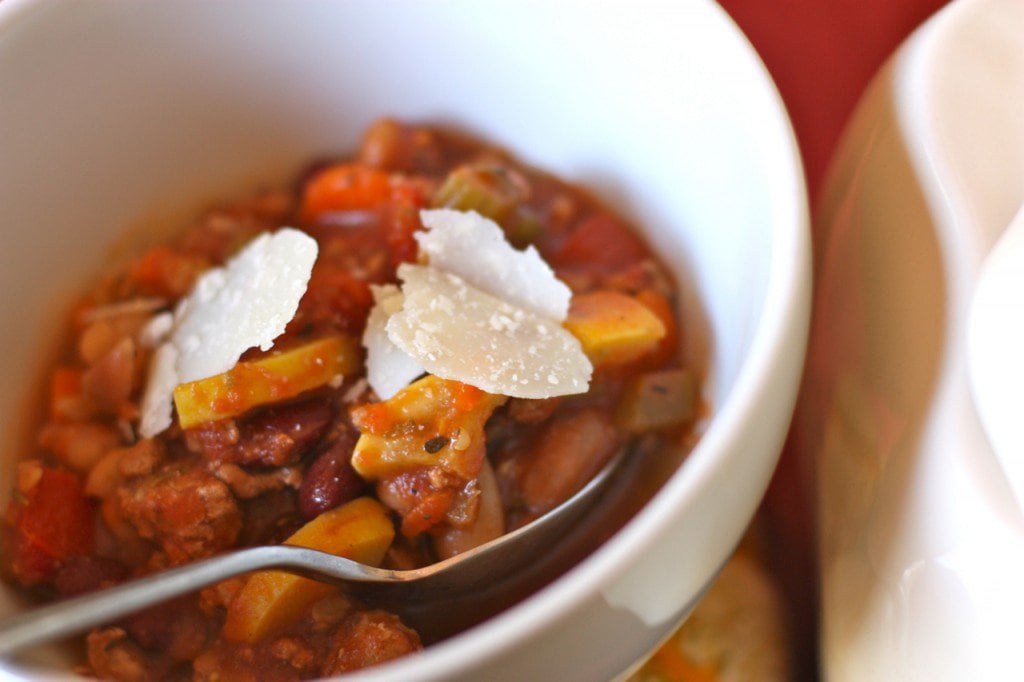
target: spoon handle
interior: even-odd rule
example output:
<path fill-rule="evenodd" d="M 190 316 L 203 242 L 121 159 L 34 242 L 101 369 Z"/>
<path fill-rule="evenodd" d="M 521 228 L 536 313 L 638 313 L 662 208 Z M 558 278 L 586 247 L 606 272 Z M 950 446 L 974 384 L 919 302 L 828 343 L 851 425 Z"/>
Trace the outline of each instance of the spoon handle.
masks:
<path fill-rule="evenodd" d="M 272 568 L 303 574 L 315 575 L 321 580 L 345 582 L 373 579 L 378 570 L 316 551 L 288 546 L 267 546 L 241 550 L 164 571 L 107 589 L 54 603 L 7 619 L 0 626 L 0 656 L 7 656 L 31 645 L 82 632 L 102 623 L 109 622 L 178 596 L 253 570 Z"/>

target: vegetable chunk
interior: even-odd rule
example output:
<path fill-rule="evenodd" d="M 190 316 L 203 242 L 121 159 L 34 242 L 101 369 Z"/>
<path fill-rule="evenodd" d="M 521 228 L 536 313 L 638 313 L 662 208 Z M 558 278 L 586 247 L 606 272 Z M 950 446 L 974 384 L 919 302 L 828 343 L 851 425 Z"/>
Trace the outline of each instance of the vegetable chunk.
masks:
<path fill-rule="evenodd" d="M 634 379 L 625 390 L 616 412 L 616 424 L 629 432 L 636 433 L 679 426 L 691 422 L 695 417 L 699 400 L 697 378 L 690 369 L 669 369 L 646 373 Z"/>
<path fill-rule="evenodd" d="M 230 604 L 222 635 L 234 641 L 254 643 L 297 620 L 312 603 L 330 594 L 335 588 L 330 585 L 292 574 L 274 571 L 262 571 L 252 575 Z M 291 536 L 285 544 L 320 550 L 369 565 L 380 565 L 394 538 L 394 527 L 386 509 L 371 497 L 361 497 L 313 519 Z"/>
<path fill-rule="evenodd" d="M 360 475 L 369 480 L 375 480 L 417 468 L 438 466 L 464 480 L 471 480 L 479 474 L 484 455 L 484 425 L 494 410 L 508 399 L 503 396 L 490 394 L 466 384 L 429 375 L 411 384 L 387 401 L 363 406 L 352 411 L 353 422 L 363 431 L 353 451 L 352 465 Z"/>
<path fill-rule="evenodd" d="M 323 214 L 335 211 L 370 209 L 375 207 L 387 200 L 391 192 L 388 174 L 361 164 L 341 163 L 322 170 L 306 185 L 302 201 L 301 219 L 307 223 L 315 220 Z"/>
<path fill-rule="evenodd" d="M 87 554 L 93 546 L 93 514 L 84 494 L 81 482 L 74 474 L 61 470 L 43 466 L 36 460 L 20 463 L 17 479 L 18 497 L 7 509 L 7 519 L 13 528 L 10 550 L 11 554 L 10 565 L 15 578 L 24 585 L 33 585 L 52 578 L 62 563 L 72 557 Z"/>
<path fill-rule="evenodd" d="M 622 293 L 602 290 L 579 295 L 572 299 L 569 316 L 563 325 L 581 342 L 585 354 L 596 365 L 624 364 L 633 361 L 654 350 L 666 333 L 665 325 L 653 312 L 637 299 Z"/>
<path fill-rule="evenodd" d="M 188 429 L 205 422 L 220 420 L 240 415 L 257 406 L 282 401 L 331 382 L 352 371 L 358 366 L 359 359 L 355 340 L 339 336 L 321 339 L 287 351 L 250 362 L 240 362 L 227 372 L 178 386 L 174 391 L 174 401 L 182 428 Z"/>

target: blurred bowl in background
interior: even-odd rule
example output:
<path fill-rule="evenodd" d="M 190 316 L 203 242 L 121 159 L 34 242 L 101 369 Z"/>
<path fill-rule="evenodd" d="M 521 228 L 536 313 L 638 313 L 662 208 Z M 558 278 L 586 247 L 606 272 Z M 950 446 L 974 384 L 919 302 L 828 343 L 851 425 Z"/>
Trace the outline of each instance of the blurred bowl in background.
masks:
<path fill-rule="evenodd" d="M 819 553 L 822 581 L 822 672 L 835 682 L 880 678 L 916 680 L 1013 679 L 1020 673 L 1017 618 L 1024 601 L 1024 518 L 1002 469 L 981 428 L 967 381 L 966 319 L 979 265 L 1024 200 L 1024 49 L 1019 38 L 1024 8 L 1017 0 L 960 0 L 949 5 L 912 35 L 875 78 L 849 124 L 826 181 L 815 232 L 815 305 L 807 371 L 794 422 L 794 446 L 818 468 Z"/>

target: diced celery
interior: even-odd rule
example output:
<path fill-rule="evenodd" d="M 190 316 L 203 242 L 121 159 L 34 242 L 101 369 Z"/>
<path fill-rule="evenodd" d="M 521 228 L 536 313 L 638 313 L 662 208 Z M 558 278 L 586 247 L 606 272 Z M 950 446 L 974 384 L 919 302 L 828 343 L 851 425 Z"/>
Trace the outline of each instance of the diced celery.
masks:
<path fill-rule="evenodd" d="M 616 422 L 622 428 L 635 433 L 675 427 L 689 423 L 695 418 L 698 404 L 698 383 L 692 371 L 685 369 L 669 369 L 646 373 L 634 379 L 626 389 L 617 407 Z"/>
<path fill-rule="evenodd" d="M 449 208 L 466 211 L 473 210 L 498 222 L 510 213 L 515 206 L 527 196 L 528 188 L 520 175 L 500 165 L 492 163 L 478 163 L 460 166 L 451 171 L 433 199 L 431 204 L 436 208 Z"/>

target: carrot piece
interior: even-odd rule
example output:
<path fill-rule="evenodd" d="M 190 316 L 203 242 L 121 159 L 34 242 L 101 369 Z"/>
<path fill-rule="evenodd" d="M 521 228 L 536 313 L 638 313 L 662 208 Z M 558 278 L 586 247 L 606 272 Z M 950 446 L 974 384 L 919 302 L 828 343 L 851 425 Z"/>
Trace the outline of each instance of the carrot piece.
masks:
<path fill-rule="evenodd" d="M 419 186 L 407 182 L 405 183 L 396 183 L 392 189 L 389 219 L 386 224 L 385 235 L 389 247 L 391 264 L 395 267 L 402 262 L 415 262 L 418 250 L 418 244 L 413 236 L 416 231 L 424 229 L 419 217 L 420 209 L 426 208 L 427 202 Z"/>
<path fill-rule="evenodd" d="M 331 166 L 316 174 L 306 185 L 303 195 L 300 213 L 300 220 L 307 223 L 315 221 L 322 214 L 333 211 L 372 209 L 390 198 L 390 185 L 388 173 L 356 163 L 345 163 Z"/>
<path fill-rule="evenodd" d="M 284 352 L 267 356 L 258 360 L 240 362 L 227 372 L 177 386 L 174 391 L 174 399 L 180 425 L 186 430 L 204 422 L 216 421 L 240 415 L 257 406 L 286 400 L 307 391 L 329 383 L 337 377 L 356 371 L 359 361 L 359 351 L 353 338 L 337 336 L 320 339 Z"/>
<path fill-rule="evenodd" d="M 253 643 L 299 619 L 307 608 L 336 589 L 330 585 L 292 574 L 274 571 L 262 571 L 253 574 L 229 605 L 222 635 L 233 641 Z M 370 497 L 361 497 L 322 514 L 306 524 L 286 540 L 285 544 L 311 548 L 337 555 L 368 565 L 380 565 L 394 538 L 394 526 L 386 508 Z"/>

